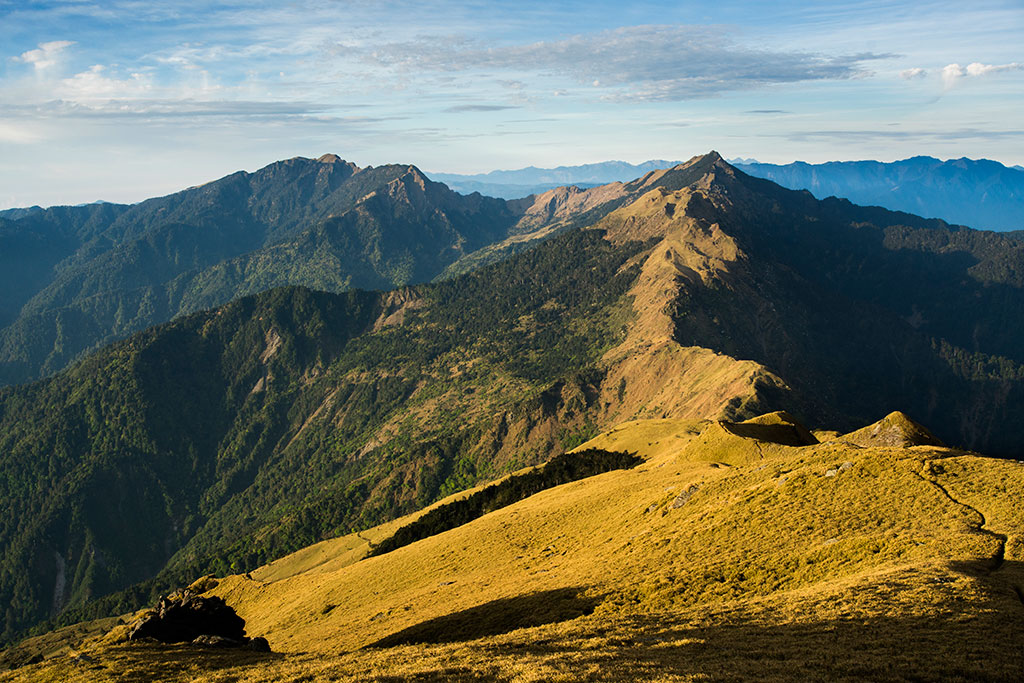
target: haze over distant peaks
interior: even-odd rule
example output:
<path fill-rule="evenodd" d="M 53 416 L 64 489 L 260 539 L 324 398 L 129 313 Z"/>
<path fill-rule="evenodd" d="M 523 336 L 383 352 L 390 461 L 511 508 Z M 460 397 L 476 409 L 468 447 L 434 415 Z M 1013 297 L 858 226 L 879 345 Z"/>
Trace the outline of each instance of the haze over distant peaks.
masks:
<path fill-rule="evenodd" d="M 840 196 L 862 205 L 875 205 L 928 217 L 937 217 L 951 223 L 967 225 L 976 229 L 1017 230 L 1024 228 L 1024 171 L 1019 167 L 1008 167 L 993 160 L 960 158 L 943 161 L 929 156 L 918 156 L 889 163 L 874 161 L 829 162 L 822 164 L 799 162 L 783 165 L 755 163 L 736 165 L 747 173 L 769 179 L 791 189 L 807 189 L 817 197 Z"/>
<path fill-rule="evenodd" d="M 848 199 L 860 205 L 875 205 L 976 228 L 1004 231 L 1024 229 L 1024 167 L 1009 167 L 992 160 L 963 158 L 944 161 L 929 156 L 917 156 L 894 162 L 864 161 L 839 161 L 815 164 L 799 161 L 783 165 L 761 163 L 751 158 L 735 158 L 728 162 L 749 174 L 771 180 L 790 189 L 807 189 L 819 198 L 834 196 Z M 618 181 L 624 182 L 655 169 L 673 167 L 679 161 L 651 160 L 637 165 L 616 161 L 546 169 L 534 167 L 472 175 L 434 173 L 430 176 L 461 193 L 479 192 L 485 195 L 509 199 L 539 193 L 563 185 L 587 187 Z"/>
<path fill-rule="evenodd" d="M 534 166 L 513 170 L 497 170 L 486 173 L 469 175 L 438 173 L 431 173 L 431 178 L 444 183 L 457 192 L 464 193 L 479 192 L 486 195 L 510 199 L 541 193 L 559 186 L 572 185 L 586 188 L 618 181 L 624 182 L 641 176 L 654 170 L 671 168 L 683 162 L 658 159 L 636 164 L 619 161 L 610 161 L 573 166 L 561 166 L 554 168 L 539 168 Z"/>

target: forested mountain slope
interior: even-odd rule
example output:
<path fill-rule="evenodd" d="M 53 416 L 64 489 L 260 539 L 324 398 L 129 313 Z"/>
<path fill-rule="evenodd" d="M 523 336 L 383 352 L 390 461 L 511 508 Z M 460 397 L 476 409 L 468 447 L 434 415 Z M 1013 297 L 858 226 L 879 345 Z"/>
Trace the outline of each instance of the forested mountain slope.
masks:
<path fill-rule="evenodd" d="M 43 382 L 0 390 L 0 497 L 5 506 L 0 535 L 0 593 L 6 637 L 44 618 L 128 608 L 157 590 L 205 573 L 247 569 L 318 540 L 379 523 L 503 472 L 546 459 L 608 427 L 634 418 L 740 419 L 783 408 L 812 425 L 848 431 L 895 409 L 904 409 L 948 443 L 1015 456 L 1024 433 L 1022 244 L 1008 238 L 796 192 L 747 176 L 711 154 L 628 183 L 548 197 L 545 211 L 524 214 L 516 229 L 536 247 L 451 280 L 379 293 L 332 294 L 281 288 L 186 317 L 119 342 Z M 77 612 L 96 597 L 154 577 L 150 582 Z"/>
<path fill-rule="evenodd" d="M 0 310 L 0 383 L 18 383 L 58 370 L 87 350 L 184 313 L 225 303 L 239 296 L 283 285 L 304 285 L 339 292 L 353 287 L 386 288 L 430 280 L 464 254 L 506 237 L 528 206 L 478 196 L 464 197 L 426 179 L 414 166 L 389 166 L 361 169 L 330 154 L 315 160 L 299 158 L 275 163 L 254 173 L 239 172 L 207 184 L 131 206 L 103 204 L 32 211 L 19 218 L 0 218 L 0 255 L 5 298 Z"/>

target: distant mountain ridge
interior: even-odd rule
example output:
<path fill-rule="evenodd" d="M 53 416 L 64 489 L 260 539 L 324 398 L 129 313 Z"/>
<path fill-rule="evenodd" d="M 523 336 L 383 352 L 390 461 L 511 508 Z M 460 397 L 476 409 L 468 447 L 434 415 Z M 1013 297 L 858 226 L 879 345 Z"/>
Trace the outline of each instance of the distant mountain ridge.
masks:
<path fill-rule="evenodd" d="M 1008 231 L 1024 229 L 1024 167 L 1011 167 L 986 159 L 973 160 L 964 158 L 942 161 L 925 155 L 894 162 L 853 161 L 810 164 L 800 161 L 783 165 L 761 163 L 751 159 L 735 159 L 733 165 L 751 175 L 769 179 L 789 189 L 806 189 L 819 198 L 837 196 L 865 206 L 877 206 L 981 229 Z M 535 194 L 563 185 L 586 187 L 617 181 L 624 182 L 656 168 L 668 168 L 680 162 L 654 160 L 635 165 L 617 161 L 545 169 L 535 167 L 470 175 L 434 173 L 432 177 L 463 193 L 477 192 L 496 197 L 512 198 Z"/>
<path fill-rule="evenodd" d="M 962 158 L 943 161 L 929 156 L 919 156 L 893 162 L 855 161 L 810 164 L 799 162 L 783 165 L 757 163 L 736 165 L 752 175 L 769 179 L 791 189 L 807 189 L 819 198 L 838 196 L 862 205 L 875 205 L 981 229 L 1008 231 L 1024 229 L 1024 168 L 1007 166 L 991 160 Z"/>
<path fill-rule="evenodd" d="M 76 207 L 12 210 L 0 214 L 0 287 L 5 295 L 0 306 L 0 384 L 28 381 L 58 370 L 87 350 L 187 312 L 219 305 L 243 295 L 283 285 L 303 285 L 327 291 L 341 291 L 352 288 L 383 289 L 431 280 L 462 256 L 509 236 L 530 208 L 528 203 L 459 194 L 427 178 L 411 164 L 361 168 L 330 154 L 315 160 L 298 158 L 277 162 L 253 173 L 240 172 L 174 194 L 131 205 L 100 203 Z"/>
<path fill-rule="evenodd" d="M 486 195 L 511 199 L 537 194 L 561 186 L 574 185 L 585 189 L 618 181 L 625 182 L 655 170 L 671 168 L 682 161 L 651 160 L 638 164 L 632 164 L 621 161 L 610 161 L 574 166 L 562 166 L 554 168 L 540 168 L 533 166 L 515 170 L 497 170 L 486 173 L 465 175 L 444 173 L 429 173 L 432 178 L 447 185 L 457 192 L 466 194 L 476 192 Z"/>

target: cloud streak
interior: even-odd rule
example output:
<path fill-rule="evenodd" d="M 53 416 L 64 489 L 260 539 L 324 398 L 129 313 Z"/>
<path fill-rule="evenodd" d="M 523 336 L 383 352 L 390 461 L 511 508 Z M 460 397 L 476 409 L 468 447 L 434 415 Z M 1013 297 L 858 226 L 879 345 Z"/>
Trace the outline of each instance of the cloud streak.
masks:
<path fill-rule="evenodd" d="M 846 80 L 867 74 L 864 63 L 893 55 L 872 53 L 832 56 L 794 51 L 770 51 L 733 44 L 722 30 L 708 27 L 674 25 L 670 26 L 636 26 L 573 36 L 560 40 L 491 47 L 472 41 L 429 36 L 412 41 L 387 44 L 362 51 L 363 62 L 408 73 L 425 72 L 443 73 L 500 70 L 566 76 L 578 83 L 612 91 L 604 96 L 612 100 L 675 101 L 709 96 L 728 91 L 760 87 L 769 84 L 821 80 Z"/>
<path fill-rule="evenodd" d="M 1014 62 L 1000 65 L 986 64 L 975 62 L 964 67 L 956 63 L 949 64 L 942 69 L 941 74 L 943 83 L 947 90 L 953 88 L 964 79 L 980 78 L 997 73 L 1011 71 L 1024 70 L 1024 64 Z"/>
<path fill-rule="evenodd" d="M 400 116 L 355 116 L 338 114 L 333 106 L 299 101 L 276 102 L 233 100 L 152 99 L 99 99 L 87 102 L 57 100 L 35 105 L 14 105 L 0 106 L 0 117 L 25 120 L 53 119 L 140 120 L 154 122 L 187 119 L 204 119 L 221 118 L 238 121 L 256 121 L 263 120 L 320 122 L 344 125 L 367 125 L 405 119 Z M 0 139 L 27 137 L 10 131 L 6 136 L 0 134 Z"/>
<path fill-rule="evenodd" d="M 928 74 L 926 69 L 918 67 L 902 70 L 898 75 L 905 80 L 914 80 L 926 78 Z"/>
<path fill-rule="evenodd" d="M 986 140 L 1024 140 L 1024 129 L 1013 129 L 991 130 L 972 128 L 960 128 L 949 130 L 826 130 L 793 132 L 775 136 L 795 141 L 822 140 L 827 139 L 849 141 L 888 140 L 921 140 L 960 141 L 965 139 Z"/>
<path fill-rule="evenodd" d="M 517 106 L 507 105 L 494 105 L 472 104 L 458 105 L 450 107 L 444 110 L 444 113 L 457 113 L 480 112 L 491 112 L 508 110 L 521 108 Z"/>

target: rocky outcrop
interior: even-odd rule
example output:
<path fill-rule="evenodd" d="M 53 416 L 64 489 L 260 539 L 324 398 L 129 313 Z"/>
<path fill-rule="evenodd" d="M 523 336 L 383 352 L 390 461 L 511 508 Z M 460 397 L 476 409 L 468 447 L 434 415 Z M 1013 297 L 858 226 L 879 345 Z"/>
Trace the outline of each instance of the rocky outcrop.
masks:
<path fill-rule="evenodd" d="M 269 646 L 265 638 L 250 638 L 245 635 L 245 621 L 220 597 L 201 597 L 188 588 L 161 598 L 154 609 L 148 612 L 129 629 L 128 640 L 133 641 L 152 639 L 165 643 L 177 643 L 188 642 L 198 646 L 217 647 L 242 647 L 258 651 L 269 651 Z"/>
<path fill-rule="evenodd" d="M 906 414 L 896 411 L 875 423 L 840 437 L 844 441 L 863 447 L 906 447 L 923 445 L 936 446 L 945 445 L 927 429 L 911 419 Z"/>

